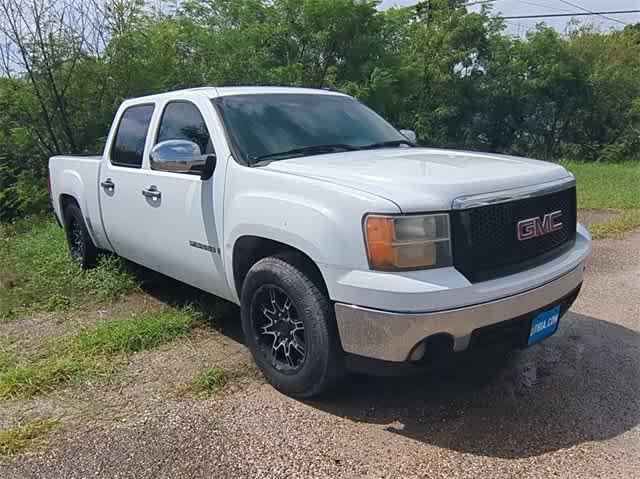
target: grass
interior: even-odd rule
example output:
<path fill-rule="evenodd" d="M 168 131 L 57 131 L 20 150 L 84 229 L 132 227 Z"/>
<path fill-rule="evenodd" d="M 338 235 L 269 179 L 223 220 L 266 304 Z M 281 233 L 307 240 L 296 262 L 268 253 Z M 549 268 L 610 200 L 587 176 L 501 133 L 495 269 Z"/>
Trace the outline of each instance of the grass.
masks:
<path fill-rule="evenodd" d="M 93 328 L 78 333 L 73 340 L 74 346 L 78 352 L 89 355 L 104 354 L 131 353 L 151 348 L 179 337 L 187 335 L 190 329 L 183 310 L 175 310 L 164 314 L 144 314 L 133 320 L 119 320 L 103 321 Z"/>
<path fill-rule="evenodd" d="M 55 389 L 86 378 L 93 377 L 102 374 L 106 375 L 110 372 L 107 366 L 90 358 L 77 357 L 70 355 L 59 358 L 52 356 L 43 357 L 27 364 L 10 367 L 0 374 L 0 399 L 9 399 L 24 398 L 49 392 Z"/>
<path fill-rule="evenodd" d="M 122 261 L 114 257 L 106 257 L 101 260 L 97 268 L 84 272 L 71 261 L 67 248 L 64 232 L 51 219 L 31 218 L 12 225 L 0 225 L 0 320 L 11 319 L 30 312 L 66 310 L 88 303 L 116 299 L 129 293 L 136 288 L 136 283 L 132 274 L 124 269 Z"/>
<path fill-rule="evenodd" d="M 230 371 L 217 367 L 209 369 L 195 377 L 191 382 L 188 389 L 195 394 L 198 395 L 208 396 L 221 389 L 224 388 L 229 381 L 231 377 Z"/>
<path fill-rule="evenodd" d="M 90 302 L 108 301 L 127 295 L 137 287 L 134 275 L 125 268 L 122 261 L 114 257 L 104 257 L 97 268 L 83 272 L 70 259 L 63 230 L 51 219 L 36 217 L 19 221 L 13 224 L 0 226 L 0 321 L 15 318 L 32 312 L 69 310 Z M 578 182 L 578 207 L 584 209 L 612 210 L 622 213 L 607 223 L 592 225 L 594 238 L 621 237 L 627 231 L 640 226 L 640 161 L 616 164 L 563 162 L 566 167 L 576 175 Z M 0 369 L 4 360 L 0 350 Z"/>
<path fill-rule="evenodd" d="M 603 223 L 591 225 L 592 234 L 596 239 L 624 237 L 624 233 L 640 226 L 640 162 L 635 161 L 617 164 L 565 162 L 561 163 L 576 175 L 577 182 L 578 208 L 585 209 L 612 210 L 619 213 L 615 218 Z"/>
<path fill-rule="evenodd" d="M 14 455 L 26 449 L 39 448 L 45 444 L 45 438 L 56 425 L 58 422 L 48 419 L 43 419 L 39 420 L 24 420 L 11 428 L 0 432 L 0 456 L 7 456 Z"/>
<path fill-rule="evenodd" d="M 640 161 L 615 164 L 609 163 L 590 163 L 562 162 L 563 166 L 569 169 L 577 178 L 578 207 L 584 209 L 640 209 Z"/>
<path fill-rule="evenodd" d="M 11 351 L 7 344 L 4 340 L 0 339 L 0 373 L 7 369 L 14 364 L 15 354 Z"/>
<path fill-rule="evenodd" d="M 629 210 L 623 210 L 619 215 L 612 219 L 603 223 L 590 225 L 590 229 L 594 239 L 601 239 L 611 238 L 618 239 L 623 238 L 625 233 L 640 226 L 640 209 L 633 209 Z"/>
<path fill-rule="evenodd" d="M 218 367 L 214 367 L 207 369 L 193 378 L 186 388 L 193 394 L 200 397 L 209 397 L 214 394 L 223 392 L 228 385 L 233 381 L 242 377 L 249 376 L 252 370 L 249 366 L 233 369 L 229 369 Z"/>
<path fill-rule="evenodd" d="M 13 356 L 9 353 L 5 351 L 0 351 L 0 373 L 9 368 L 13 363 Z"/>
<path fill-rule="evenodd" d="M 45 393 L 84 380 L 111 374 L 117 370 L 119 360 L 127 354 L 149 349 L 189 334 L 191 324 L 195 321 L 193 312 L 187 307 L 162 313 L 143 313 L 132 319 L 103 321 L 92 327 L 78 332 L 70 337 L 60 339 L 38 355 L 15 364 L 10 364 L 4 370 L 0 370 L 0 399 L 10 399 L 23 398 Z"/>

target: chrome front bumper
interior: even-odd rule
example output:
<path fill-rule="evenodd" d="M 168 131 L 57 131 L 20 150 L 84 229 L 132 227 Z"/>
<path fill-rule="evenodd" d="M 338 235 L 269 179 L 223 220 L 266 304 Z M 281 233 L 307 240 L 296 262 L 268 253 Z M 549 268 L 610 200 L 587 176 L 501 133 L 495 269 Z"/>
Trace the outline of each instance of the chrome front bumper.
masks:
<path fill-rule="evenodd" d="M 336 303 L 335 308 L 337 322 L 342 345 L 345 352 L 388 361 L 406 361 L 412 349 L 425 338 L 440 333 L 449 334 L 453 339 L 453 351 L 461 351 L 467 349 L 473 331 L 479 328 L 521 316 L 553 303 L 566 296 L 581 285 L 583 277 L 584 261 L 579 266 L 567 273 L 543 285 L 518 294 L 493 301 L 449 310 L 424 313 L 401 313 L 385 311 L 340 303 Z"/>

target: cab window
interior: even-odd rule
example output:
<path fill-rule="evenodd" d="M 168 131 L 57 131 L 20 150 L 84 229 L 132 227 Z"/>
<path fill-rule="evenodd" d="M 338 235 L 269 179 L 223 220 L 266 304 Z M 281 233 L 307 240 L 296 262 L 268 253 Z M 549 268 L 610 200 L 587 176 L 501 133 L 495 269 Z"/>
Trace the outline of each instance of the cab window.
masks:
<path fill-rule="evenodd" d="M 154 109 L 154 105 L 150 104 L 132 106 L 126 109 L 121 117 L 110 154 L 110 159 L 112 164 L 122 166 L 140 168 L 142 164 L 143 155 L 145 144 L 150 122 Z"/>
<path fill-rule="evenodd" d="M 180 172 L 190 172 L 202 169 L 206 157 L 214 153 L 212 142 L 205 122 L 197 106 L 187 101 L 174 101 L 167 104 L 161 118 L 155 145 L 163 144 L 168 145 L 161 154 L 151 156 L 151 169 Z M 184 152 L 190 146 L 184 142 L 190 142 L 195 151 Z"/>

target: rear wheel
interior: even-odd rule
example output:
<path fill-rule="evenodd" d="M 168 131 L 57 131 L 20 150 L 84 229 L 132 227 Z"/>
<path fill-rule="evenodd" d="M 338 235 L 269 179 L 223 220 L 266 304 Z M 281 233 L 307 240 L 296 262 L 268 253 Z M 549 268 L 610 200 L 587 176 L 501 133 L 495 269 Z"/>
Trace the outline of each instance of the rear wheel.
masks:
<path fill-rule="evenodd" d="M 76 203 L 70 203 L 64 208 L 65 229 L 69 250 L 72 258 L 81 268 L 86 269 L 90 268 L 96 265 L 98 256 L 98 250 L 89 235 L 80 209 Z"/>
<path fill-rule="evenodd" d="M 242 288 L 242 325 L 246 340 L 256 363 L 268 381 L 281 392 L 296 397 L 305 398 L 317 395 L 335 386 L 344 371 L 344 356 L 340 346 L 335 320 L 331 304 L 323 290 L 305 270 L 304 264 L 293 255 L 267 257 L 257 262 L 248 272 Z"/>

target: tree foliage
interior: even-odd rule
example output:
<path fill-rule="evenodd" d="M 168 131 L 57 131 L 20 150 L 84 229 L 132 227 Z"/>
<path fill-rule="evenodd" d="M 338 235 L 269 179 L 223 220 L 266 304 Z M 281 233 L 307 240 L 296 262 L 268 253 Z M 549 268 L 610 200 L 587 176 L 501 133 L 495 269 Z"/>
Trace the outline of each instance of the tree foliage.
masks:
<path fill-rule="evenodd" d="M 581 26 L 564 36 L 541 24 L 525 38 L 504 35 L 504 24 L 487 10 L 468 12 L 464 0 L 429 0 L 412 7 L 378 10 L 375 0 L 186 0 L 176 9 L 158 9 L 140 0 L 0 0 L 0 221 L 40 210 L 48 202 L 43 192 L 48 155 L 101 151 L 113 114 L 122 99 L 167 90 L 205 85 L 261 84 L 306 86 L 337 89 L 354 95 L 400 127 L 416 129 L 422 144 L 522 154 L 547 159 L 569 158 L 585 161 L 621 161 L 638 156 L 640 145 L 640 25 L 605 33 Z"/>

